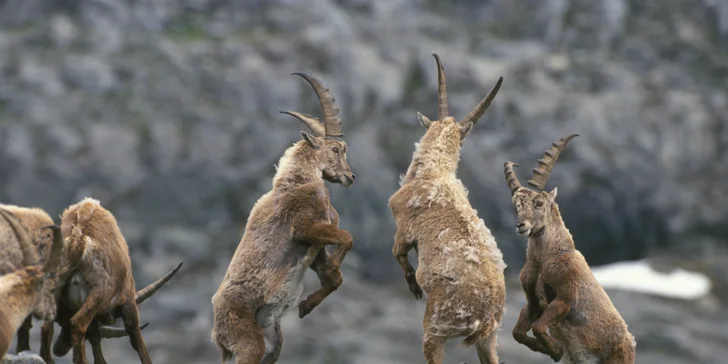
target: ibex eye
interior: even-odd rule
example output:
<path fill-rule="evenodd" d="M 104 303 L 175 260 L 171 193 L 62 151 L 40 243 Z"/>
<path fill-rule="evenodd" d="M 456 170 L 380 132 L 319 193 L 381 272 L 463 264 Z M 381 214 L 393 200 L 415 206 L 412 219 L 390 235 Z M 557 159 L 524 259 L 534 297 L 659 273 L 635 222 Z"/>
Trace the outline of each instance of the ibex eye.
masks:
<path fill-rule="evenodd" d="M 333 147 L 332 149 L 334 153 L 339 153 L 339 148 L 337 147 Z"/>
<path fill-rule="evenodd" d="M 543 206 L 543 201 L 539 200 L 540 201 L 536 201 L 536 207 L 540 207 L 539 208 Z"/>

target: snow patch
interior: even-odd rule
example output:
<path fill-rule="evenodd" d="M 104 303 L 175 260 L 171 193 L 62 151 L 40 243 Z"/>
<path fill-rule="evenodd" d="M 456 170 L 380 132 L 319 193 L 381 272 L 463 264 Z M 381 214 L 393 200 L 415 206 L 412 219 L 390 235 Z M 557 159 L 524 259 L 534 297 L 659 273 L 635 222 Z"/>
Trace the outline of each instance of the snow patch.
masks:
<path fill-rule="evenodd" d="M 646 260 L 621 262 L 592 268 L 593 275 L 605 289 L 617 289 L 652 294 L 665 297 L 690 300 L 699 298 L 709 293 L 711 289 L 711 282 L 708 277 L 700 273 L 692 272 L 679 268 L 667 273 L 658 272 L 649 266 Z"/>

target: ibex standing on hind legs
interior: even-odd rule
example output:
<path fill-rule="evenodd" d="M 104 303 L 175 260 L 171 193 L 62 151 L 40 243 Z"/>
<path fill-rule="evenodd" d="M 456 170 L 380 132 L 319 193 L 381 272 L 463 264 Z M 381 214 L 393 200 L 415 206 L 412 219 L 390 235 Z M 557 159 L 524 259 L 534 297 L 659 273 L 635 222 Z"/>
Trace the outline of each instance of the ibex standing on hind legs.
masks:
<path fill-rule="evenodd" d="M 325 181 L 351 186 L 355 177 L 347 163 L 347 146 L 345 142 L 329 138 L 342 136 L 338 111 L 334 106 L 334 99 L 319 80 L 302 73 L 295 73 L 308 81 L 319 98 L 324 118 L 323 124 L 310 115 L 289 111 L 284 112 L 304 122 L 315 134 L 301 132 L 303 139 L 286 150 L 278 165 L 272 189 L 258 200 L 251 211 L 244 233 L 221 284 L 212 299 L 214 322 L 211 338 L 221 350 L 224 363 L 235 355 L 237 364 L 269 364 L 277 361 L 283 343 L 279 320 L 289 307 L 299 305 L 299 317 L 303 318 L 343 282 L 339 267 L 353 243 L 351 233 L 338 228 L 339 216 L 331 204 Z M 318 274 L 322 287 L 299 304 L 304 275 L 309 267 Z M 326 245 L 336 245 L 336 249 L 330 256 L 325 249 Z"/>
<path fill-rule="evenodd" d="M 527 182 L 532 188 L 522 187 L 512 167 L 519 165 L 509 161 L 504 164 L 504 172 L 518 216 L 517 232 L 528 239 L 526 263 L 520 273 L 520 280 L 528 302 L 522 309 L 513 331 L 515 340 L 531 349 L 548 355 L 558 363 L 566 353 L 564 362 L 575 364 L 629 364 L 635 361 L 635 342 L 624 321 L 599 283 L 595 278 L 582 254 L 576 249 L 571 235 L 565 225 L 556 202 L 557 188 L 548 193 L 544 191 L 546 182 L 562 150 L 578 134 L 571 134 L 553 145 L 538 162 L 538 167 L 533 170 L 533 178 Z M 526 334 L 532 327 L 535 339 Z"/>
<path fill-rule="evenodd" d="M 502 76 L 493 89 L 464 120 L 459 123 L 449 116 L 445 76 L 439 57 L 435 54 L 438 70 L 438 120 L 432 121 L 418 112 L 420 123 L 428 130 L 416 146 L 412 161 L 399 189 L 388 201 L 397 224 L 393 253 L 404 272 L 410 290 L 418 300 L 425 290 L 428 297 L 423 323 L 424 327 L 423 349 L 427 364 L 439 364 L 443 362 L 444 344 L 447 339 L 465 336 L 466 345 L 476 344 L 480 363 L 498 364 L 496 332 L 500 325 L 505 303 L 504 265 L 502 254 L 489 230 L 469 203 L 466 190 L 456 175 L 462 141 L 494 99 L 502 83 Z M 413 246 L 418 253 L 419 266 L 416 272 L 408 260 L 407 254 Z"/>

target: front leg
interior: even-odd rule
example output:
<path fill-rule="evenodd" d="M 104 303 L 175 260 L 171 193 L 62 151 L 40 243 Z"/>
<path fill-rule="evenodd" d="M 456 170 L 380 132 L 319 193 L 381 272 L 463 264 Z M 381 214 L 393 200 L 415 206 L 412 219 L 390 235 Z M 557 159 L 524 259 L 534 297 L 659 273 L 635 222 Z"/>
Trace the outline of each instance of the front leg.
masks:
<path fill-rule="evenodd" d="M 312 311 L 316 307 L 329 295 L 339 287 L 344 280 L 338 267 L 334 266 L 328 253 L 323 247 L 317 255 L 309 268 L 316 272 L 321 284 L 321 288 L 311 294 L 303 301 L 299 305 L 299 317 L 302 318 Z"/>
<path fill-rule="evenodd" d="M 17 331 L 17 338 L 16 351 L 18 354 L 24 351 L 30 351 L 30 340 L 29 336 L 32 325 L 32 315 L 28 315 L 22 324 Z"/>
<path fill-rule="evenodd" d="M 422 298 L 423 292 L 416 280 L 416 272 L 414 268 L 408 260 L 408 252 L 414 247 L 417 251 L 417 246 L 416 241 L 409 241 L 405 238 L 403 233 L 398 229 L 395 235 L 395 240 L 393 250 L 394 257 L 396 258 L 404 273 L 409 289 L 414 295 L 416 299 Z"/>
<path fill-rule="evenodd" d="M 566 316 L 570 310 L 570 304 L 563 300 L 557 296 L 557 298 L 547 305 L 541 316 L 533 325 L 533 332 L 546 349 L 553 360 L 557 362 L 560 360 L 564 353 L 564 348 L 547 333 L 547 329 L 561 322 Z"/>
<path fill-rule="evenodd" d="M 527 333 L 531 330 L 533 323 L 537 318 L 535 318 L 531 315 L 532 311 L 527 303 L 521 310 L 517 320 L 517 322 L 513 329 L 512 334 L 514 338 L 517 342 L 526 346 L 534 352 L 540 352 L 550 356 L 550 354 L 539 340 L 533 337 L 529 337 Z"/>
<path fill-rule="evenodd" d="M 343 261 L 344 257 L 353 246 L 353 238 L 349 232 L 327 223 L 315 222 L 307 222 L 301 221 L 294 228 L 293 241 L 301 244 L 318 245 L 333 245 L 337 246 L 329 260 L 330 264 L 338 270 Z"/>

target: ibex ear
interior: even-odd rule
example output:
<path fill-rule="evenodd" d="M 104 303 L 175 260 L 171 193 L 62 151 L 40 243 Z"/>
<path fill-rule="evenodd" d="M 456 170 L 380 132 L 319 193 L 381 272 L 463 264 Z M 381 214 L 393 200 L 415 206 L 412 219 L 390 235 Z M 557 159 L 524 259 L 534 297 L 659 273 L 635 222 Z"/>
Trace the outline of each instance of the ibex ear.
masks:
<path fill-rule="evenodd" d="M 553 202 L 554 202 L 557 195 L 557 188 L 556 186 L 553 190 L 548 193 L 550 201 Z"/>
<path fill-rule="evenodd" d="M 464 124 L 462 124 L 459 126 L 461 138 L 461 140 L 465 138 L 469 133 L 472 130 L 473 124 L 474 126 L 473 122 L 468 122 Z"/>
<path fill-rule="evenodd" d="M 304 140 L 308 142 L 314 149 L 319 149 L 321 145 L 322 142 L 321 142 L 320 138 L 314 136 L 304 131 L 301 131 L 301 134 Z"/>
<path fill-rule="evenodd" d="M 430 125 L 431 124 L 431 120 L 424 115 L 419 112 L 417 112 L 417 116 L 419 121 L 421 125 L 427 129 Z"/>

